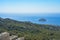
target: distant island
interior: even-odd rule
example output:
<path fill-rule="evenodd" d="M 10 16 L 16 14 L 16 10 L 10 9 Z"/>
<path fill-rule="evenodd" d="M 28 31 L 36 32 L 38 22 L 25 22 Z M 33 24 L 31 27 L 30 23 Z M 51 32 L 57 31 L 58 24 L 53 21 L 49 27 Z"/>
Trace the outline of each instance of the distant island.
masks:
<path fill-rule="evenodd" d="M 48 21 L 44 18 L 40 18 L 39 21 L 41 22 L 45 22 Z"/>

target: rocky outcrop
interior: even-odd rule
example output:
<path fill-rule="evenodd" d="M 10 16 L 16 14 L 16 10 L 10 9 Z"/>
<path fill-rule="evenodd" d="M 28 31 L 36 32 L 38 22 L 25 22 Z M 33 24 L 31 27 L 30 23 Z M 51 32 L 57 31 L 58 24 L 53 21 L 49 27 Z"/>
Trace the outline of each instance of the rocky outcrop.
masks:
<path fill-rule="evenodd" d="M 3 33 L 1 33 L 0 36 L 0 40 L 10 40 L 9 33 L 5 32 Z"/>
<path fill-rule="evenodd" d="M 5 33 L 1 33 L 0 36 L 0 40 L 24 40 L 24 37 L 18 38 L 19 37 L 15 35 L 9 36 L 10 34 L 7 32 L 3 32 Z"/>

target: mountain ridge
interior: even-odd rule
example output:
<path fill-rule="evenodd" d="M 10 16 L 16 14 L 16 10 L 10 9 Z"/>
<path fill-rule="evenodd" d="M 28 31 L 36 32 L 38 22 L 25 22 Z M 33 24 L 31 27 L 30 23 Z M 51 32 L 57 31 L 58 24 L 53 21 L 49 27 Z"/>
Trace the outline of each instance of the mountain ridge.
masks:
<path fill-rule="evenodd" d="M 59 34 L 60 36 L 59 32 L 60 34 L 60 26 L 53 25 L 43 24 L 38 24 L 30 22 L 28 22 L 24 21 L 26 22 L 14 20 L 9 18 L 0 18 L 0 32 L 2 32 L 6 31 L 10 33 L 12 36 L 12 34 L 15 35 L 17 34 L 20 38 L 22 36 L 26 37 L 26 40 L 36 40 L 34 39 L 39 40 L 44 40 L 42 39 L 46 40 L 50 39 L 48 40 L 53 39 L 51 40 L 55 39 L 58 40 L 56 39 L 60 39 L 59 36 L 60 38 Z M 36 36 L 36 37 L 35 38 L 35 36 Z M 44 36 L 45 36 L 45 37 L 44 38 Z M 56 37 L 55 38 L 55 36 L 56 36 Z"/>

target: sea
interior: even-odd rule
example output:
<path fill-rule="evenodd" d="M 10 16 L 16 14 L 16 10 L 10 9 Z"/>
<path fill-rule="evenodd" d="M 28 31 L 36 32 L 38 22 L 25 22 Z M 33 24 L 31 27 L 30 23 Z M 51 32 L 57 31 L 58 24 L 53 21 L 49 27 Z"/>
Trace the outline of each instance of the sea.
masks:
<path fill-rule="evenodd" d="M 59 25 L 60 27 L 60 13 L 55 13 L 43 14 L 44 13 L 40 14 L 39 13 L 37 14 L 38 13 L 32 14 L 34 13 L 30 14 L 15 14 L 17 13 L 13 14 L 15 13 L 10 14 L 6 13 L 8 14 L 2 13 L 0 13 L 0 17 L 3 18 L 8 18 L 13 19 L 19 21 L 25 21 L 34 23 L 38 24 L 42 24 L 55 25 Z M 46 21 L 43 22 L 41 21 L 38 20 L 42 18 L 44 18 Z"/>

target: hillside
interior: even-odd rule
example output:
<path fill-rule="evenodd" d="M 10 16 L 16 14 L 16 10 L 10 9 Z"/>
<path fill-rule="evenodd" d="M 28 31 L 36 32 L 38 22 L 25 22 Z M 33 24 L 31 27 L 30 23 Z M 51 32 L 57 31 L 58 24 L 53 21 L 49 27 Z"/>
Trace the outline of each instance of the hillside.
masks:
<path fill-rule="evenodd" d="M 26 22 L 18 21 L 11 19 L 7 18 L 3 19 L 5 18 L 0 18 L 0 32 L 2 32 L 6 31 L 10 33 L 12 35 L 13 34 L 14 35 L 18 35 L 19 37 L 23 37 L 24 35 L 25 39 L 26 40 L 60 40 L 60 26 L 52 25 L 42 24 L 38 24 L 30 22 Z"/>

